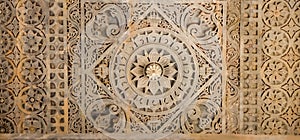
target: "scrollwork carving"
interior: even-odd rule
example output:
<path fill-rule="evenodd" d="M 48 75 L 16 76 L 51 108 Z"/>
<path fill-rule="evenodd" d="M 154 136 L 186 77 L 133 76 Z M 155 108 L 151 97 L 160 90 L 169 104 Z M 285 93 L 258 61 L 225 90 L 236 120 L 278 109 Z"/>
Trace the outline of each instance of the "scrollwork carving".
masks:
<path fill-rule="evenodd" d="M 218 32 L 218 30 L 217 25 L 213 19 L 214 18 L 214 11 L 216 7 L 215 5 L 206 3 L 208 4 L 206 4 L 200 5 L 202 4 L 196 5 L 198 4 L 192 5 L 186 8 L 181 17 L 181 25 L 183 29 L 194 37 L 201 43 L 208 44 L 215 42 L 217 39 L 213 38 L 217 36 Z"/>
<path fill-rule="evenodd" d="M 118 133 L 122 132 L 125 126 L 125 115 L 121 107 L 120 107 L 108 99 L 101 99 L 89 105 L 86 114 L 89 116 L 87 116 L 93 123 L 95 127 L 103 131 L 105 132 L 103 133 L 109 133 L 113 134 L 114 133 Z"/>
<path fill-rule="evenodd" d="M 94 40 L 98 40 L 102 43 L 107 42 L 112 42 L 118 38 L 124 31 L 125 30 L 126 22 L 125 17 L 121 8 L 117 6 L 112 4 L 109 4 L 104 6 L 99 10 L 95 11 L 94 16 L 93 14 L 90 21 L 86 23 L 86 30 L 88 37 Z"/>

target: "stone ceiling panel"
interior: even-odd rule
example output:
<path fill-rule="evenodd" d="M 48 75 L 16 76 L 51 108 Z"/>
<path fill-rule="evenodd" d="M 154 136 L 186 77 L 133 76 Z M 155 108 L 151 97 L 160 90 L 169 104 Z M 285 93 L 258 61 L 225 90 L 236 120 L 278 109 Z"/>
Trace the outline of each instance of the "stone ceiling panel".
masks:
<path fill-rule="evenodd" d="M 182 139 L 219 138 L 225 135 L 224 139 L 237 138 L 266 138 L 263 136 L 255 137 L 252 135 L 300 135 L 300 129 L 300 25 L 300 0 L 294 0 L 154 0 L 150 1 L 144 0 L 117 0 L 113 1 L 107 0 L 0 0 L 0 138 L 66 138 L 141 139 L 177 138 Z"/>

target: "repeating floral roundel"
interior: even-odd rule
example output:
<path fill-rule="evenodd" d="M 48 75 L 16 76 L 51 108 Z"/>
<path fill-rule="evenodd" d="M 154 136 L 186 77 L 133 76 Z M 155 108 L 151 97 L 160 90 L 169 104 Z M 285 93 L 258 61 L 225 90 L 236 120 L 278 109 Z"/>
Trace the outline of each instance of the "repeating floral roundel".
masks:
<path fill-rule="evenodd" d="M 288 75 L 289 71 L 287 64 L 283 61 L 279 59 L 272 59 L 268 61 L 262 66 L 263 73 L 262 71 L 262 74 L 261 72 L 263 81 L 270 85 L 279 85 L 284 83 L 288 79 Z"/>
<path fill-rule="evenodd" d="M 15 76 L 15 67 L 12 61 L 12 60 L 9 59 L 4 57 L 0 57 L 0 85 L 3 85 L 8 83 L 12 81 Z"/>
<path fill-rule="evenodd" d="M 264 46 L 263 48 L 264 52 L 270 56 L 278 56 L 284 54 L 286 52 L 287 52 L 289 45 L 289 40 L 288 36 L 285 32 L 281 31 L 269 30 L 271 31 L 266 32 L 263 36 L 263 42 Z"/>
<path fill-rule="evenodd" d="M 28 113 L 28 114 L 32 113 L 36 113 L 41 111 L 45 108 L 46 102 L 46 94 L 43 89 L 42 89 L 38 87 L 27 87 L 23 89 L 22 89 L 18 97 L 18 106 L 24 113 Z"/>
<path fill-rule="evenodd" d="M 265 91 L 262 96 L 263 103 L 262 108 L 267 112 L 271 114 L 279 114 L 285 111 L 287 111 L 286 110 L 288 106 L 288 95 L 284 90 L 280 89 L 273 89 L 273 88 Z"/>
<path fill-rule="evenodd" d="M 25 117 L 25 119 L 21 121 L 18 128 L 20 132 L 21 133 L 25 133 L 30 134 L 34 133 L 38 134 L 42 134 L 46 133 L 46 129 L 47 129 L 45 121 L 40 117 L 40 116 L 33 115 Z"/>
<path fill-rule="evenodd" d="M 4 114 L 8 113 L 14 108 L 15 104 L 15 99 L 13 91 L 10 90 L 6 88 L 0 88 L 0 114 Z"/>
<path fill-rule="evenodd" d="M 262 125 L 263 129 L 265 134 L 270 135 L 286 135 L 288 130 L 288 124 L 283 119 L 279 118 L 269 118 L 265 120 Z"/>
<path fill-rule="evenodd" d="M 44 51 L 46 45 L 45 44 L 46 38 L 44 34 L 44 33 L 39 30 L 35 28 L 26 28 L 19 33 L 18 39 L 19 43 L 18 46 L 21 51 L 22 52 L 23 52 L 30 55 L 36 55 Z"/>
<path fill-rule="evenodd" d="M 277 0 L 272 0 L 266 4 L 263 8 L 263 14 L 264 12 L 263 19 L 264 21 L 267 25 L 272 26 L 281 26 L 287 23 L 290 17 L 290 10 L 289 3 L 288 5 L 285 1 Z"/>
<path fill-rule="evenodd" d="M 14 38 L 11 32 L 10 32 L 6 29 L 2 27 L 0 27 L 0 39 L 1 37 L 0 44 L 0 54 L 9 54 L 12 50 L 14 46 Z"/>
<path fill-rule="evenodd" d="M 46 73 L 45 72 L 45 64 L 40 60 L 36 58 L 25 58 L 19 63 L 18 68 L 18 76 L 21 82 L 31 84 L 33 84 L 41 82 L 44 78 Z"/>
<path fill-rule="evenodd" d="M 15 133 L 16 131 L 16 127 L 14 123 L 11 119 L 7 118 L 0 118 L 0 134 Z"/>
<path fill-rule="evenodd" d="M 45 9 L 44 2 L 42 1 L 31 0 L 27 0 L 25 1 L 19 1 L 16 8 L 16 13 L 17 17 L 21 23 L 28 25 L 37 25 L 41 23 L 44 20 L 45 16 Z"/>
<path fill-rule="evenodd" d="M 6 0 L 0 0 L 0 25 L 3 25 L 10 22 L 13 17 L 14 13 L 13 14 L 14 10 L 13 10 L 14 8 L 10 1 Z"/>

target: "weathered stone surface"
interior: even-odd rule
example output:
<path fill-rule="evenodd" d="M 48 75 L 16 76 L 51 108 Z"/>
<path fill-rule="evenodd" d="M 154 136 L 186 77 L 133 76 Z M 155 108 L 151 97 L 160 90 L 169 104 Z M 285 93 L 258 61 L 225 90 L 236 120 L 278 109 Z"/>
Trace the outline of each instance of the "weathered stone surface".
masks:
<path fill-rule="evenodd" d="M 221 139 L 297 139 L 300 134 L 300 18 L 300 0 L 294 0 L 167 0 L 163 1 L 155 0 L 110 1 L 88 0 L 0 0 L 0 134 L 0 138 L 61 138 L 65 139 L 69 138 L 134 139 Z"/>

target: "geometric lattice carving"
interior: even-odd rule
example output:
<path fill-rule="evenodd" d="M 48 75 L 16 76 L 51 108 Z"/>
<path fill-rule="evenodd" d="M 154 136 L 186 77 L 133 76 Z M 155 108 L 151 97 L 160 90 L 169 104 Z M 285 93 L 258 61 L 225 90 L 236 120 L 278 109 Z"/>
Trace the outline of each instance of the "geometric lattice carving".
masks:
<path fill-rule="evenodd" d="M 29 138 L 43 138 L 56 139 L 58 135 L 65 139 L 81 138 L 86 139 L 96 138 L 107 139 L 111 138 L 122 139 L 158 139 L 166 136 L 170 139 L 199 139 L 204 134 L 211 134 L 219 139 L 219 134 L 238 134 L 235 138 L 258 138 L 247 134 L 261 135 L 257 137 L 267 138 L 271 135 L 300 135 L 300 0 L 222 0 L 160 1 L 156 0 L 150 1 L 137 0 L 131 1 L 65 0 L 0 0 L 0 137 L 23 139 L 24 135 Z"/>
<path fill-rule="evenodd" d="M 294 101 L 299 102 L 297 95 L 299 85 L 297 82 L 297 77 L 298 62 L 300 57 L 297 53 L 297 46 L 294 40 L 297 40 L 297 32 L 299 32 L 299 24 L 297 9 L 298 9 L 299 1 L 293 1 L 272 0 L 268 1 L 261 1 L 254 3 L 245 3 L 244 6 L 252 11 L 258 11 L 255 13 L 249 13 L 245 12 L 244 20 L 249 22 L 243 26 L 245 30 L 243 34 L 242 41 L 244 44 L 243 52 L 244 59 L 242 67 L 245 67 L 247 71 L 241 73 L 244 79 L 242 88 L 246 87 L 250 89 L 244 93 L 244 102 L 246 103 L 243 108 L 244 112 L 244 121 L 243 126 L 241 129 L 248 133 L 261 134 L 281 134 L 279 135 L 293 134 L 297 133 L 299 130 L 297 122 L 299 118 L 297 107 L 295 109 Z M 253 30 L 252 26 L 262 30 Z M 251 81 L 247 79 L 251 77 Z"/>

